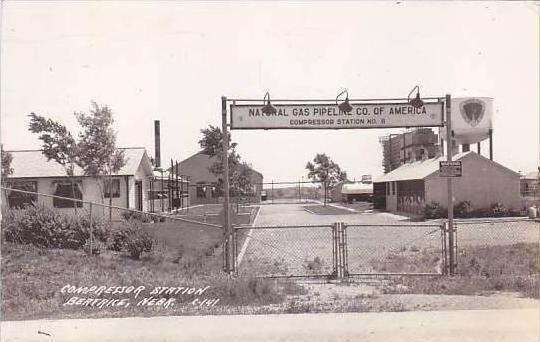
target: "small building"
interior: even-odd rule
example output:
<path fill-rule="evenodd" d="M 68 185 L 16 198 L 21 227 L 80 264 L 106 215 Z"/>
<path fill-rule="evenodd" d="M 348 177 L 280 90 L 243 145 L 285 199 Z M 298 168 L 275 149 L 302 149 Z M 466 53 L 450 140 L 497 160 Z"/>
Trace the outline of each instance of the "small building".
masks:
<path fill-rule="evenodd" d="M 341 191 L 342 197 L 342 202 L 352 203 L 358 201 L 372 201 L 373 193 L 373 185 L 369 183 L 364 183 L 358 182 L 360 183 L 352 183 L 344 184 Z"/>
<path fill-rule="evenodd" d="M 202 204 L 222 203 L 223 199 L 221 178 L 210 171 L 211 166 L 219 159 L 215 156 L 210 156 L 200 151 L 179 163 L 179 174 L 188 179 L 189 183 L 189 196 L 191 205 Z M 261 193 L 263 184 L 263 175 L 257 171 L 249 168 L 251 179 L 251 189 L 245 193 L 240 195 L 242 201 L 258 203 L 261 201 Z"/>
<path fill-rule="evenodd" d="M 342 181 L 333 186 L 330 192 L 330 197 L 333 202 L 344 202 L 351 203 L 357 201 L 371 201 L 373 194 L 373 188 L 371 183 L 356 182 L 348 181 Z"/>
<path fill-rule="evenodd" d="M 80 167 L 75 166 L 73 177 L 67 177 L 66 172 L 62 166 L 53 160 L 47 160 L 41 150 L 8 151 L 13 157 L 11 165 L 13 172 L 7 179 L 7 187 L 45 194 L 71 198 L 98 203 L 110 204 L 108 199 L 112 198 L 112 205 L 116 206 L 144 211 L 148 210 L 148 194 L 149 184 L 152 177 L 152 166 L 149 158 L 144 148 L 122 148 L 126 158 L 126 164 L 120 171 L 113 175 L 110 183 L 85 175 Z M 77 207 L 83 207 L 83 203 L 43 196 L 26 194 L 13 191 L 6 191 L 6 198 L 9 207 L 21 207 L 32 202 L 41 203 L 61 211 L 72 212 L 75 202 Z M 112 212 L 115 218 L 119 218 L 120 213 L 116 210 Z"/>
<path fill-rule="evenodd" d="M 382 176 L 374 182 L 374 208 L 388 211 L 422 215 L 425 205 L 432 202 L 436 202 L 447 208 L 447 178 L 439 177 L 439 161 L 446 161 L 446 156 L 418 161 L 410 162 Z M 468 151 L 454 155 L 453 160 L 462 162 L 463 176 L 453 178 L 453 190 L 454 204 L 468 200 L 475 209 L 489 208 L 495 203 L 500 203 L 509 209 L 520 209 L 520 188 L 519 173 L 513 171 L 472 151 Z"/>

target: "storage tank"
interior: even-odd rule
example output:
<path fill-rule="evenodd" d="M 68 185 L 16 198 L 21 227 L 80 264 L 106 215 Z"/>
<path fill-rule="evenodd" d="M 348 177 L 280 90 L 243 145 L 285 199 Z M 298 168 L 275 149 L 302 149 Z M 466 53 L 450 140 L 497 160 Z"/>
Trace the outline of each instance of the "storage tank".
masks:
<path fill-rule="evenodd" d="M 451 109 L 452 129 L 454 133 L 454 139 L 457 144 L 473 144 L 489 138 L 489 130 L 492 129 L 493 105 L 493 98 L 485 97 L 465 97 L 461 98 L 451 98 Z M 446 130 L 441 129 L 441 137 L 446 141 Z"/>

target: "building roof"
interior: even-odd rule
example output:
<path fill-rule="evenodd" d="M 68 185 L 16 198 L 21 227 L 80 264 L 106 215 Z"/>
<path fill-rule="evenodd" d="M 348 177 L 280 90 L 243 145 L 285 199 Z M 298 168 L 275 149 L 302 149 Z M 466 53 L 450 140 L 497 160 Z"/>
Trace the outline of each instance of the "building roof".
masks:
<path fill-rule="evenodd" d="M 434 173 L 439 171 L 439 161 L 446 161 L 446 156 L 442 156 L 440 157 L 407 163 L 375 180 L 376 183 L 407 180 L 419 180 L 424 179 Z M 461 160 L 466 157 L 473 157 L 484 160 L 499 168 L 517 175 L 517 173 L 511 170 L 472 151 L 468 151 L 459 153 L 453 156 L 452 160 L 456 161 Z"/>
<path fill-rule="evenodd" d="M 343 184 L 341 191 L 342 194 L 360 194 L 371 193 L 373 192 L 373 188 L 372 184 L 360 183 L 345 183 L 347 184 Z"/>
<path fill-rule="evenodd" d="M 190 160 L 196 157 L 201 156 L 205 156 L 211 159 L 217 158 L 217 156 L 212 156 L 208 154 L 204 153 L 204 151 L 200 150 L 202 151 L 197 152 L 189 157 L 179 162 L 180 166 L 181 166 L 186 163 Z M 248 166 L 248 169 L 252 172 L 258 174 L 261 178 L 264 176 L 260 172 Z M 180 173 L 182 172 L 180 169 Z M 169 169 L 171 169 L 170 166 Z"/>
<path fill-rule="evenodd" d="M 9 177 L 12 178 L 32 178 L 55 177 L 66 177 L 66 173 L 63 167 L 53 160 L 48 160 L 41 150 L 24 150 L 20 151 L 6 151 L 11 154 L 13 159 L 11 165 L 13 172 Z M 141 147 L 135 147 L 133 148 L 120 148 L 124 151 L 126 159 L 126 164 L 116 175 L 135 175 L 144 157 L 148 158 L 145 149 Z M 74 176 L 84 176 L 82 169 L 75 165 L 74 172 Z"/>

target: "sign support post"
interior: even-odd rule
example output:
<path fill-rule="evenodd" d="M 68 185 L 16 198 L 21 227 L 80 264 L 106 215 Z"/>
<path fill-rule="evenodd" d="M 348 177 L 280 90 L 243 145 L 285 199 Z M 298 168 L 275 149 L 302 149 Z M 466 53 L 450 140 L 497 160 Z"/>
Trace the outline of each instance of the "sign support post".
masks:
<path fill-rule="evenodd" d="M 230 204 L 229 181 L 229 165 L 228 160 L 229 138 L 227 123 L 227 98 L 222 96 L 222 131 L 223 135 L 222 144 L 223 181 L 224 201 L 224 238 L 225 271 L 228 273 L 232 272 L 231 254 L 232 250 L 232 241 L 230 213 Z"/>
<path fill-rule="evenodd" d="M 449 274 L 454 276 L 454 225 L 453 200 L 452 177 L 447 177 L 447 190 L 448 196 L 447 201 L 448 205 L 448 218 L 449 246 L 448 250 L 449 256 Z M 451 96 L 446 94 L 445 102 L 446 114 L 446 118 L 447 154 L 447 161 L 450 162 L 452 161 L 452 153 L 453 145 L 452 138 L 451 115 Z"/>

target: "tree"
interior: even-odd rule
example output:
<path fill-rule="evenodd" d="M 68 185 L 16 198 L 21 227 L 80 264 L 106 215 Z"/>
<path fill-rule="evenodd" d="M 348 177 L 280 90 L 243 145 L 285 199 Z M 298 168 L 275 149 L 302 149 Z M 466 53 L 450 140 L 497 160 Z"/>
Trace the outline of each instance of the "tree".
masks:
<path fill-rule="evenodd" d="M 74 169 L 78 162 L 78 148 L 77 143 L 71 134 L 64 125 L 36 114 L 32 112 L 29 116 L 30 120 L 29 130 L 33 133 L 40 134 L 39 139 L 43 141 L 42 150 L 43 154 L 47 157 L 47 160 L 54 160 L 63 167 L 71 184 L 72 193 L 72 197 L 75 198 L 75 185 L 73 181 Z M 74 209 L 76 212 L 77 205 L 75 201 L 73 204 Z"/>
<path fill-rule="evenodd" d="M 72 186 L 72 197 L 74 197 L 74 186 L 73 179 L 75 166 L 81 167 L 84 175 L 93 177 L 102 181 L 97 184 L 105 184 L 104 179 L 108 175 L 110 183 L 112 173 L 118 172 L 126 163 L 124 152 L 116 149 L 116 133 L 112 128 L 113 120 L 111 110 L 106 106 L 100 106 L 92 100 L 90 114 L 80 113 L 75 113 L 76 118 L 82 129 L 77 141 L 64 125 L 34 113 L 30 113 L 30 123 L 29 130 L 34 133 L 40 134 L 39 139 L 43 141 L 42 151 L 48 160 L 54 160 L 65 168 L 66 174 L 70 179 Z M 101 198 L 103 203 L 104 195 L 100 185 Z M 111 205 L 112 197 L 109 198 Z M 109 215 L 112 216 L 112 210 Z"/>
<path fill-rule="evenodd" d="M 236 151 L 237 143 L 230 141 L 228 154 L 229 172 L 229 181 L 230 191 L 234 197 L 247 193 L 251 190 L 251 167 L 246 163 L 241 161 L 241 157 Z M 199 140 L 199 144 L 203 150 L 204 153 L 212 157 L 216 157 L 216 161 L 210 166 L 209 171 L 217 176 L 219 185 L 223 188 L 223 134 L 221 128 L 210 125 L 209 127 L 201 130 L 203 137 Z M 230 140 L 230 132 L 229 137 Z"/>
<path fill-rule="evenodd" d="M 125 151 L 116 149 L 116 132 L 112 129 L 113 119 L 112 112 L 108 106 L 100 106 L 92 100 L 90 114 L 80 113 L 75 113 L 78 122 L 83 131 L 79 134 L 78 150 L 79 156 L 79 164 L 83 170 L 85 175 L 93 177 L 97 179 L 102 179 L 102 184 L 109 186 L 109 205 L 112 206 L 112 175 L 118 172 L 127 163 L 124 152 Z M 109 219 L 112 219 L 112 207 L 109 207 Z M 103 189 L 100 188 L 102 202 L 104 197 Z"/>
<path fill-rule="evenodd" d="M 1 157 L 1 184 L 2 186 L 6 186 L 7 177 L 13 173 L 13 169 L 11 166 L 12 161 L 12 157 L 11 153 L 4 151 L 3 146 L 4 145 L 0 145 Z"/>
<path fill-rule="evenodd" d="M 346 172 L 341 170 L 338 164 L 332 161 L 327 155 L 323 153 L 324 154 L 318 154 L 314 157 L 313 162 L 309 162 L 306 164 L 306 168 L 308 171 L 308 177 L 313 181 L 322 183 L 324 190 L 324 205 L 326 205 L 327 191 L 335 186 L 336 183 L 346 180 L 347 176 Z"/>

